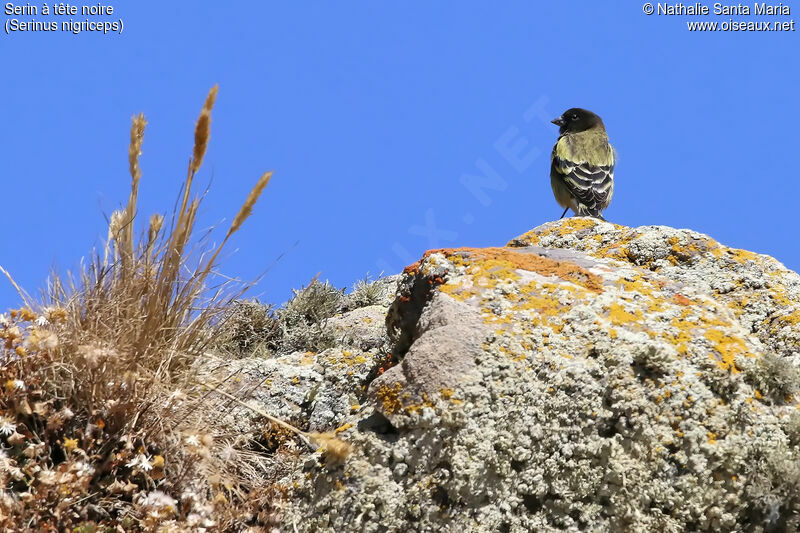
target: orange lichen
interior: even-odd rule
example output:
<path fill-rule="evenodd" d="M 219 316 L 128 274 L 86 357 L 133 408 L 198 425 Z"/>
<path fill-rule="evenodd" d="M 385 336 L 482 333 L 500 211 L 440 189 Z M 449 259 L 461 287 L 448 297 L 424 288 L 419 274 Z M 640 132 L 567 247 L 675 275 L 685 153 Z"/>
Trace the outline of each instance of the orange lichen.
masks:
<path fill-rule="evenodd" d="M 505 248 L 489 247 L 491 248 L 461 248 L 430 250 L 424 253 L 423 258 L 435 253 L 440 253 L 450 258 L 457 255 L 465 256 L 483 263 L 482 270 L 487 270 L 493 268 L 503 268 L 512 270 L 524 270 L 538 273 L 543 276 L 555 276 L 574 283 L 596 293 L 603 292 L 602 278 L 571 262 L 555 260 L 533 253 L 527 253 Z"/>
<path fill-rule="evenodd" d="M 403 270 L 403 273 L 409 275 L 416 275 L 419 271 L 419 267 L 421 263 L 422 260 L 419 260 L 414 263 L 405 267 Z"/>

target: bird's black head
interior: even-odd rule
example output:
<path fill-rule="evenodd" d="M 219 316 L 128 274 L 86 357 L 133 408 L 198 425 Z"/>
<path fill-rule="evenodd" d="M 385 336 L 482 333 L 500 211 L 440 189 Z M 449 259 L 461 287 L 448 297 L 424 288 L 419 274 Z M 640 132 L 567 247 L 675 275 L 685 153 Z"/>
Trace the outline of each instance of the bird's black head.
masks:
<path fill-rule="evenodd" d="M 575 133 L 598 127 L 605 129 L 601 118 L 593 112 L 579 108 L 571 108 L 566 111 L 559 117 L 553 120 L 552 123 L 558 125 L 560 134 L 569 133 Z"/>

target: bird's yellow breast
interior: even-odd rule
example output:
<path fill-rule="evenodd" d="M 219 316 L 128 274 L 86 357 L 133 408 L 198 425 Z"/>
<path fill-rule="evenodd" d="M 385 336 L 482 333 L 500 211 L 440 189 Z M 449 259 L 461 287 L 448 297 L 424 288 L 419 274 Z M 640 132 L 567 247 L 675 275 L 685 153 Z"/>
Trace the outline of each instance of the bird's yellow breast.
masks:
<path fill-rule="evenodd" d="M 604 131 L 588 130 L 583 132 L 563 134 L 557 141 L 553 154 L 563 160 L 579 163 L 586 162 L 596 166 L 610 166 L 614 164 L 614 152 Z"/>

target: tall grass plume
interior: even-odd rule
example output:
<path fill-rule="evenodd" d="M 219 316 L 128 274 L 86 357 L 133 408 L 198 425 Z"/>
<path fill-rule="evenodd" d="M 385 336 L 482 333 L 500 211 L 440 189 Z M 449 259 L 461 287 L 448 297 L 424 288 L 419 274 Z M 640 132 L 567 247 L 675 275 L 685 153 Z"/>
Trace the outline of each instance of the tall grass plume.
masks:
<path fill-rule="evenodd" d="M 245 466 L 228 464 L 232 440 L 218 434 L 207 390 L 197 384 L 196 371 L 209 337 L 210 326 L 222 309 L 248 287 L 225 282 L 209 293 L 208 284 L 221 249 L 247 219 L 272 174 L 263 174 L 244 202 L 220 245 L 210 250 L 188 251 L 202 197 L 193 197 L 192 183 L 202 164 L 210 136 L 211 115 L 219 89 L 211 88 L 198 118 L 187 176 L 168 226 L 161 214 L 152 215 L 140 237 L 135 230 L 141 169 L 140 162 L 147 122 L 141 113 L 132 118 L 128 155 L 131 189 L 126 206 L 109 217 L 108 240 L 102 254 L 93 253 L 73 275 L 53 274 L 41 299 L 34 301 L 15 284 L 23 300 L 23 307 L 0 315 L 0 522 L 0 530 L 24 526 L 32 530 L 151 529 L 177 521 L 188 528 L 229 528 L 249 516 L 242 505 L 244 490 L 253 505 L 264 505 L 263 494 L 274 494 L 274 489 L 236 475 Z M 242 454 L 249 461 L 263 461 L 256 453 Z"/>

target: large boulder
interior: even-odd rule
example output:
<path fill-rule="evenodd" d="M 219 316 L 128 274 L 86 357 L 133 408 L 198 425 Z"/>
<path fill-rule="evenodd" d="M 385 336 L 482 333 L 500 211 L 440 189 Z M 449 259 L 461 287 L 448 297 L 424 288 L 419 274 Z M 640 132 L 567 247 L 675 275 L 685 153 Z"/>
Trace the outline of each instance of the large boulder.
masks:
<path fill-rule="evenodd" d="M 293 474 L 292 501 L 282 518 L 287 531 L 629 531 L 794 531 L 800 527 L 800 376 L 800 277 L 769 257 L 726 247 L 701 234 L 657 226 L 628 228 L 591 219 L 576 218 L 545 224 L 499 248 L 433 250 L 406 270 L 385 320 L 398 364 L 381 373 L 361 371 L 359 386 L 367 386 L 365 401 L 347 414 L 339 410 L 340 436 L 354 444 L 354 452 L 342 465 L 325 464 L 321 456 Z M 325 392 L 325 374 L 320 373 L 319 388 Z"/>

